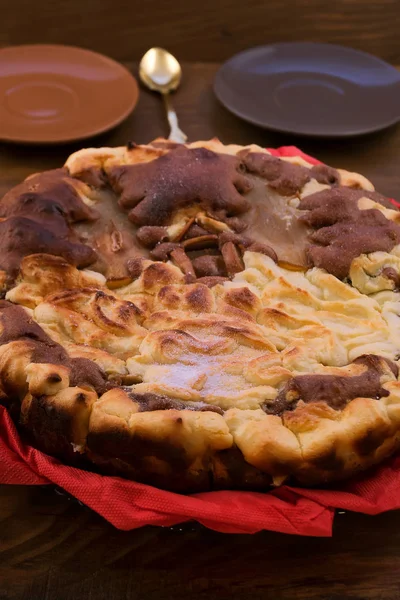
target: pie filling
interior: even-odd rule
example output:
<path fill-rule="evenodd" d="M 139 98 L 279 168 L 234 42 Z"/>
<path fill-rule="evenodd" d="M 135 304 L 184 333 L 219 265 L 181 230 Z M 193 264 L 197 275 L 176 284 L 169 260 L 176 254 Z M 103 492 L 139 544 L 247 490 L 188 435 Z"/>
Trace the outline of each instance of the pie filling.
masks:
<path fill-rule="evenodd" d="M 397 365 L 400 354 L 400 212 L 363 177 L 323 165 L 313 166 L 300 158 L 280 159 L 257 147 L 224 146 L 214 141 L 183 146 L 159 140 L 149 145 L 80 151 L 69 158 L 64 168 L 34 175 L 7 193 L 0 203 L 0 265 L 4 299 L 0 303 L 0 376 L 2 401 L 16 416 L 39 448 L 68 460 L 78 455 L 106 470 L 158 485 L 184 491 L 214 487 L 263 488 L 291 476 L 308 485 L 347 476 L 380 461 L 398 448 L 400 436 L 400 391 Z"/>

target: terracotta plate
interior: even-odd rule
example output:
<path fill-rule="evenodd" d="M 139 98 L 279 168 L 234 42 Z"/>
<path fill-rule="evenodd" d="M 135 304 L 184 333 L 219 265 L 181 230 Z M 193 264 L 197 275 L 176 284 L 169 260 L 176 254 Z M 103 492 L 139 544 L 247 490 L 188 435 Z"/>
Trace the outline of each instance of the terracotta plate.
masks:
<path fill-rule="evenodd" d="M 256 125 L 288 133 L 332 137 L 352 136 L 379 130 L 394 124 L 400 120 L 400 73 L 393 67 L 372 55 L 346 47 L 305 42 L 301 43 L 284 43 L 252 48 L 235 56 L 225 63 L 217 73 L 214 85 L 215 92 L 220 101 L 234 114 Z"/>
<path fill-rule="evenodd" d="M 35 143 L 45 143 L 66 142 L 86 138 L 105 131 L 115 126 L 128 116 L 135 106 L 138 98 L 138 87 L 136 81 L 127 69 L 109 58 L 91 51 L 74 47 L 55 45 L 26 45 L 5 48 L 0 50 L 0 140 Z"/>

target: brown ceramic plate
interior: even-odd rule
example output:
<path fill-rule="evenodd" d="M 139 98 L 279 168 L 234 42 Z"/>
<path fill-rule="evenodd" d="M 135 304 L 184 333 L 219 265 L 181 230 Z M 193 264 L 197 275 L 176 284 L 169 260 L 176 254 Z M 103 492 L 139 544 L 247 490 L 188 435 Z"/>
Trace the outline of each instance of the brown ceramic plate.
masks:
<path fill-rule="evenodd" d="M 34 143 L 52 143 L 67 142 L 87 138 L 110 129 L 124 120 L 135 107 L 138 97 L 138 87 L 135 79 L 125 67 L 109 58 L 94 52 L 80 48 L 58 45 L 25 45 L 4 48 L 0 50 L 0 140 Z"/>
<path fill-rule="evenodd" d="M 254 124 L 267 128 L 288 133 L 329 137 L 353 136 L 379 130 L 394 124 L 400 120 L 400 74 L 395 68 L 372 55 L 343 46 L 303 42 L 305 43 L 283 43 L 253 48 L 236 55 L 224 64 L 216 75 L 214 90 L 219 100 L 234 114 Z"/>

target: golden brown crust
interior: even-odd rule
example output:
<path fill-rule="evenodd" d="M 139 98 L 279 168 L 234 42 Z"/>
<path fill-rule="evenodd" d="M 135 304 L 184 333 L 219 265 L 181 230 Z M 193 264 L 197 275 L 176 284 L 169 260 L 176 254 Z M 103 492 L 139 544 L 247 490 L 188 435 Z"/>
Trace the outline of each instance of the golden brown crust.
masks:
<path fill-rule="evenodd" d="M 316 168 L 300 157 L 277 159 L 259 147 L 224 146 L 217 140 L 174 147 L 161 139 L 143 147 L 86 149 L 70 156 L 64 169 L 34 176 L 7 194 L 0 205 L 0 222 L 27 226 L 29 240 L 16 250 L 10 237 L 4 247 L 1 282 L 7 300 L 0 302 L 0 400 L 18 418 L 33 444 L 49 454 L 85 468 L 93 468 L 181 492 L 228 488 L 265 489 L 289 479 L 308 486 L 346 478 L 385 459 L 400 447 L 400 387 L 397 364 L 400 354 L 400 243 L 399 213 L 362 176 L 322 165 Z M 372 243 L 365 236 L 348 240 L 339 268 L 324 261 L 325 270 L 307 265 L 307 256 L 319 255 L 328 246 L 331 259 L 345 231 L 361 213 L 364 230 L 374 232 Z M 330 229 L 326 245 L 310 251 L 308 245 Z M 335 197 L 342 201 L 340 219 L 329 208 Z M 46 229 L 54 230 L 43 246 L 37 241 Z"/>

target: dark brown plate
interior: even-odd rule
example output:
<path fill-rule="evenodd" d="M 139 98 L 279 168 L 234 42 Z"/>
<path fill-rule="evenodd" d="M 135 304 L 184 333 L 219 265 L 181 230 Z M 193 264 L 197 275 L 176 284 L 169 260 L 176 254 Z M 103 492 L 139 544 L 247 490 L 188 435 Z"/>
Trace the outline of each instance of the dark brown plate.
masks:
<path fill-rule="evenodd" d="M 109 58 L 100 54 L 80 48 L 57 45 L 25 45 L 0 49 L 0 139 L 7 141 L 37 143 L 51 143 L 68 142 L 86 138 L 103 132 L 117 125 L 125 119 L 135 107 L 138 97 L 138 87 L 135 79 L 125 67 Z"/>
<path fill-rule="evenodd" d="M 236 55 L 225 63 L 217 73 L 214 84 L 215 93 L 223 105 L 236 115 L 258 126 L 288 133 L 329 137 L 353 136 L 379 130 L 394 124 L 400 120 L 400 74 L 395 68 L 372 55 L 343 46 L 303 42 L 299 43 L 283 43 L 253 48 Z"/>

